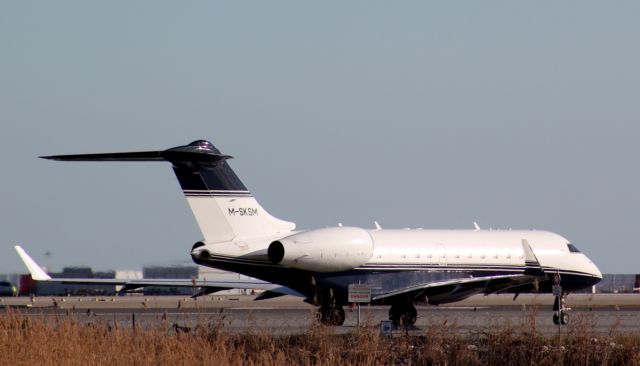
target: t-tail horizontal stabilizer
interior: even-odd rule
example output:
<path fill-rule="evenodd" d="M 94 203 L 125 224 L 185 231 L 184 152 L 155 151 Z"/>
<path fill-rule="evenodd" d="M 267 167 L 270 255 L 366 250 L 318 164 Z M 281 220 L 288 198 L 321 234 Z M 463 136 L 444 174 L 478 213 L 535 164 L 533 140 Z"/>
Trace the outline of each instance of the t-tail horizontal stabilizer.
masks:
<path fill-rule="evenodd" d="M 166 161 L 171 163 L 176 176 L 202 232 L 206 244 L 218 243 L 249 239 L 287 233 L 294 229 L 296 224 L 275 218 L 262 208 L 225 160 L 233 157 L 221 153 L 212 143 L 204 140 L 198 140 L 189 144 L 159 151 L 127 152 L 91 154 L 61 155 L 43 156 L 44 159 L 63 161 L 123 161 L 127 162 Z"/>
<path fill-rule="evenodd" d="M 232 156 L 221 154 L 219 150 L 213 146 L 209 141 L 199 140 L 191 143 L 191 144 L 158 151 L 127 152 L 111 153 L 83 154 L 40 156 L 44 159 L 63 161 L 130 161 L 134 162 L 157 161 L 167 161 L 175 163 L 185 162 L 198 163 L 204 165 L 213 165 L 221 161 L 232 158 Z"/>

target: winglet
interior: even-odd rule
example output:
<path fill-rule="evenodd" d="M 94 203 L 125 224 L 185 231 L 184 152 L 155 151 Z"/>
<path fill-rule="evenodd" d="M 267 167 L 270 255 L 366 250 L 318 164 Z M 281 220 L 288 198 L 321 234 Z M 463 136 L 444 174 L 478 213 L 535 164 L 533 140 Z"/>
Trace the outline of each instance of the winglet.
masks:
<path fill-rule="evenodd" d="M 537 276 L 544 275 L 544 271 L 543 271 L 539 261 L 536 256 L 531 247 L 527 239 L 522 239 L 522 245 L 525 263 L 525 274 L 529 274 Z"/>
<path fill-rule="evenodd" d="M 16 245 L 15 248 L 18 254 L 28 269 L 30 273 L 33 280 L 38 281 L 46 281 L 51 280 L 51 278 L 22 248 L 18 245 Z"/>
<path fill-rule="evenodd" d="M 531 248 L 529 243 L 527 239 L 522 239 L 522 246 L 524 254 L 525 264 L 527 265 L 536 266 L 540 266 L 539 262 L 532 249 Z"/>

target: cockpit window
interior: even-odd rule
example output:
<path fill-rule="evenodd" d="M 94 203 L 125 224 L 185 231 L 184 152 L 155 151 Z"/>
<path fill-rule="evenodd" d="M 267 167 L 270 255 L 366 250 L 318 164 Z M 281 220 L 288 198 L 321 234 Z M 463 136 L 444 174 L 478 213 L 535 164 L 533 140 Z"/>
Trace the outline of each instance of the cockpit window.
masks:
<path fill-rule="evenodd" d="M 569 243 L 570 244 L 567 244 L 569 251 L 573 253 L 580 253 L 580 252 L 574 245 Z"/>

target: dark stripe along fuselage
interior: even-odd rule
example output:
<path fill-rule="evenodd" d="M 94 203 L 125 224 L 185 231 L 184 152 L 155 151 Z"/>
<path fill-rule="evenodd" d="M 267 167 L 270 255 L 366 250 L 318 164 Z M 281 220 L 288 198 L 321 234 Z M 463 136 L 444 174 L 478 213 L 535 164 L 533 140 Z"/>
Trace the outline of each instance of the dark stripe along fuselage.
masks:
<path fill-rule="evenodd" d="M 313 272 L 273 265 L 267 260 L 212 255 L 206 260 L 194 257 L 194 263 L 239 273 L 252 277 L 279 284 L 293 289 L 308 297 L 314 296 L 314 287 L 331 287 L 335 289 L 338 301 L 346 303 L 348 284 L 365 283 L 372 285 L 372 295 L 375 299 L 376 294 L 383 294 L 423 284 L 490 276 L 519 274 L 532 267 L 522 266 L 468 265 L 463 266 L 431 264 L 415 265 L 366 265 L 346 271 L 338 272 Z M 589 287 L 600 281 L 590 274 L 547 267 L 543 267 L 544 273 L 552 274 L 557 272 L 561 273 L 563 289 L 573 291 Z M 440 297 L 437 293 L 428 296 L 429 303 L 434 304 L 458 301 L 474 294 L 483 293 L 484 288 L 477 288 L 462 293 L 458 296 L 450 295 Z M 547 293 L 551 292 L 551 282 L 550 277 L 538 283 L 538 292 Z M 537 291 L 532 284 L 505 291 L 507 293 Z M 445 291 L 454 291 L 452 287 L 438 290 Z M 385 303 L 384 299 L 373 303 Z"/>

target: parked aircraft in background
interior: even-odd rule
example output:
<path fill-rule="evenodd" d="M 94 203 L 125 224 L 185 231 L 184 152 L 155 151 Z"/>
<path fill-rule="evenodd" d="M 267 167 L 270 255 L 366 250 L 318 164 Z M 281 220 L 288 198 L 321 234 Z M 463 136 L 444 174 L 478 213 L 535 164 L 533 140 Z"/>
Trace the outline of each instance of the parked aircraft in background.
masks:
<path fill-rule="evenodd" d="M 103 278 L 52 278 L 29 256 L 21 246 L 17 245 L 14 248 L 29 271 L 33 280 L 41 282 L 54 282 L 68 284 L 85 284 L 108 285 L 122 286 L 121 292 L 126 292 L 142 288 L 147 286 L 162 287 L 189 287 L 195 290 L 193 296 L 199 296 L 206 293 L 211 293 L 222 290 L 231 289 L 256 289 L 266 291 L 257 296 L 257 300 L 261 299 L 285 295 L 303 296 L 288 288 L 256 279 L 242 279 L 221 281 L 213 280 L 189 279 L 172 279 L 168 278 L 158 279 L 125 279 Z"/>
<path fill-rule="evenodd" d="M 345 316 L 343 306 L 348 304 L 348 284 L 368 284 L 372 289 L 371 305 L 390 304 L 389 318 L 396 324 L 413 324 L 417 319 L 416 302 L 437 305 L 461 300 L 475 294 L 551 292 L 555 283 L 562 285 L 554 306 L 554 322 L 566 324 L 568 320 L 564 299 L 568 293 L 594 285 L 602 279 L 599 269 L 568 240 L 557 234 L 545 231 L 495 230 L 482 230 L 476 225 L 476 230 L 383 230 L 378 226 L 374 229 L 342 226 L 309 230 L 295 230 L 295 224 L 275 218 L 263 209 L 226 162 L 231 156 L 223 154 L 208 141 L 198 140 L 187 145 L 159 151 L 47 156 L 43 158 L 64 161 L 165 161 L 170 162 L 204 237 L 191 247 L 191 258 L 198 264 L 235 272 L 259 279 L 259 286 L 267 290 L 263 298 L 298 292 L 309 303 L 319 306 L 318 319 L 327 324 L 343 324 Z M 21 249 L 17 248 L 36 280 L 52 280 Z M 208 284 L 201 285 L 201 294 L 238 286 L 234 284 Z M 159 284 L 140 280 L 117 282 L 129 288 Z M 79 279 L 83 283 L 106 283 L 103 279 L 90 281 Z"/>

